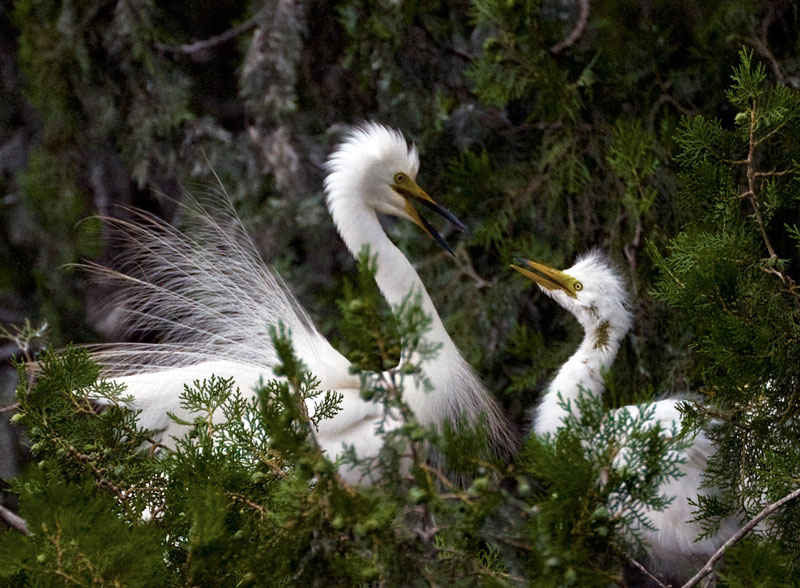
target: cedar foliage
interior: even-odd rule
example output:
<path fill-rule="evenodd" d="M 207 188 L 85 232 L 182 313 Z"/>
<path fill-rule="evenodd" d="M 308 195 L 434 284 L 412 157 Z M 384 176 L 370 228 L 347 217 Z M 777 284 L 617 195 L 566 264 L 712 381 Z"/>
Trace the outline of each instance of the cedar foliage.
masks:
<path fill-rule="evenodd" d="M 399 128 L 421 148 L 423 187 L 465 221 L 472 232 L 456 241 L 457 261 L 439 252 L 409 222 L 388 226 L 391 236 L 416 265 L 455 342 L 512 415 L 519 419 L 580 338 L 579 328 L 567 314 L 503 267 L 517 254 L 563 268 L 588 247 L 600 246 L 627 270 L 636 321 L 609 376 L 606 408 L 687 390 L 700 394 L 707 408 L 689 410 L 696 423 L 711 422 L 720 450 L 710 480 L 725 491 L 719 501 L 700 504 L 709 522 L 740 507 L 750 514 L 798 484 L 796 409 L 798 238 L 797 195 L 798 14 L 790 2 L 733 0 L 718 3 L 592 2 L 586 27 L 573 45 L 554 50 L 574 29 L 579 11 L 569 3 L 526 0 L 453 2 L 218 2 L 203 8 L 187 3 L 18 1 L 0 6 L 0 233 L 0 299 L 3 324 L 46 321 L 54 345 L 114 338 L 114 317 L 98 312 L 104 294 L 64 264 L 115 253 L 94 221 L 78 221 L 95 213 L 125 216 L 115 204 L 135 204 L 180 223 L 172 199 L 219 176 L 267 260 L 274 263 L 324 331 L 360 367 L 372 370 L 392 364 L 418 319 L 377 334 L 391 314 L 364 273 L 357 278 L 323 206 L 321 165 L 343 123 L 372 118 Z M 241 570 L 273 574 L 249 540 L 283 538 L 288 568 L 270 577 L 277 583 L 321 564 L 343 583 L 533 582 L 537 585 L 603 585 L 625 581 L 617 572 L 631 538 L 607 516 L 593 479 L 599 464 L 579 451 L 580 427 L 549 444 L 532 439 L 510 471 L 457 462 L 480 446 L 480 431 L 431 441 L 477 481 L 474 512 L 420 474 L 419 491 L 394 481 L 329 508 L 333 495 L 317 489 L 308 503 L 307 471 L 285 486 L 268 481 L 253 495 L 248 465 L 220 465 L 216 487 L 185 465 L 139 453 L 132 421 L 121 408 L 96 417 L 76 410 L 87 407 L 64 385 L 44 391 L 65 430 L 34 430 L 46 407 L 25 414 L 36 467 L 13 483 L 27 521 L 54 538 L 59 522 L 70 541 L 3 536 L 21 558 L 2 570 L 8 583 L 62 583 L 54 574 L 59 544 L 81 582 L 122 577 L 129 584 L 155 585 L 142 570 L 124 569 L 134 553 L 165 582 L 220 583 L 224 568 L 244 584 L 264 579 Z M 717 585 L 748 586 L 760 579 L 796 584 L 797 507 L 784 509 L 766 535 L 732 550 Z M 172 528 L 142 525 L 91 466 L 113 485 L 153 480 L 184 509 Z M 258 506 L 280 488 L 285 517 L 300 517 L 295 535 L 273 520 L 269 536 L 255 521 L 258 511 L 224 493 L 240 493 Z M 60 359 L 49 356 L 53 375 L 103 393 L 125 394 L 92 384 L 96 371 L 73 351 Z M 233 40 L 200 50 L 190 45 L 242 23 L 252 25 Z M 429 503 L 449 513 L 432 536 L 417 509 Z M 111 560 L 98 562 L 106 531 L 127 538 Z M 340 529 L 326 516 L 357 504 Z M 223 397 L 232 392 L 216 381 L 203 388 Z M 405 433 L 416 442 L 430 434 L 411 426 Z M 6 436 L 10 412 L 2 412 L 0 430 Z M 93 540 L 87 520 L 105 529 Z M 750 135 L 759 143 L 747 165 Z"/>
<path fill-rule="evenodd" d="M 724 490 L 722 495 L 699 502 L 711 530 L 719 516 L 740 510 L 754 516 L 766 502 L 775 501 L 799 486 L 800 442 L 796 405 L 800 388 L 800 347 L 795 342 L 800 334 L 800 293 L 797 255 L 800 236 L 797 231 L 800 184 L 800 145 L 795 141 L 800 128 L 800 94 L 795 90 L 768 82 L 764 65 L 754 63 L 752 52 L 742 50 L 727 97 L 736 109 L 733 128 L 724 128 L 719 121 L 701 116 L 684 119 L 675 138 L 680 150 L 676 158 L 682 167 L 680 201 L 693 212 L 694 220 L 670 241 L 665 258 L 655 253 L 660 273 L 656 291 L 658 297 L 681 309 L 696 332 L 695 349 L 703 401 L 688 412 L 698 422 L 715 422 L 711 430 L 719 451 L 708 468 L 709 482 Z M 800 549 L 800 508 L 785 509 L 767 531 L 790 553 Z M 796 578 L 800 567 L 794 561 L 791 574 Z"/>
<path fill-rule="evenodd" d="M 38 582 L 162 586 L 185 585 L 415 585 L 512 586 L 529 579 L 555 586 L 570 583 L 602 586 L 615 576 L 644 504 L 659 505 L 654 484 L 672 474 L 667 451 L 675 445 L 660 443 L 656 432 L 637 433 L 646 411 L 638 417 L 607 420 L 601 403 L 587 398 L 581 407 L 585 415 L 552 443 L 531 439 L 517 474 L 486 456 L 486 436 L 479 430 L 446 427 L 440 436 L 417 425 L 406 409 L 404 427 L 384 434 L 385 446 L 378 459 L 363 463 L 350 453 L 333 464 L 314 442 L 314 426 L 337 412 L 338 395 L 318 390 L 316 380 L 293 353 L 285 332 L 272 332 L 282 363 L 275 371 L 284 379 L 266 381 L 254 394 L 234 388 L 232 380 L 212 377 L 186 385 L 181 404 L 195 416 L 174 451 L 159 451 L 152 432 L 137 429 L 134 413 L 125 409 L 124 390 L 117 384 L 101 381 L 84 348 L 43 353 L 37 383 L 28 389 L 22 365 L 18 421 L 28 429 L 38 463 L 12 484 L 33 533 L 23 538 L 11 531 L 0 534 L 0 578 L 10 585 Z M 402 362 L 397 368 L 367 379 L 369 393 L 379 394 L 387 406 L 400 406 L 403 379 L 419 375 L 420 367 Z M 644 470 L 615 472 L 601 488 L 596 482 L 601 468 L 609 468 L 623 435 L 630 438 L 631 463 L 643 463 Z M 417 342 L 428 321 L 418 321 L 419 310 L 413 305 L 397 311 L 402 332 Z M 359 488 L 344 485 L 336 468 L 368 466 L 374 484 Z M 428 444 L 438 448 L 448 458 L 446 471 L 428 464 L 424 457 Z M 549 486 L 547 494 L 532 491 L 525 470 Z M 91 400 L 103 398 L 111 405 L 99 415 L 92 410 Z M 511 492 L 499 482 L 510 475 L 524 488 Z M 451 474 L 468 471 L 471 482 L 463 488 Z M 584 457 L 581 443 L 592 441 L 595 453 Z M 360 337 L 362 346 L 375 344 L 369 333 Z M 305 400 L 314 399 L 315 411 L 306 413 Z M 375 310 L 365 309 L 364 324 Z M 409 357 L 421 351 L 411 344 Z M 610 517 L 609 506 L 622 515 Z"/>

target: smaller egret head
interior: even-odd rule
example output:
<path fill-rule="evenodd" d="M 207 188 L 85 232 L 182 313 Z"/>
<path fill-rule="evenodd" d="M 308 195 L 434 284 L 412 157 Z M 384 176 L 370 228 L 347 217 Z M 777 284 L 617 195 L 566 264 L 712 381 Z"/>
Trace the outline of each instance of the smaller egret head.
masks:
<path fill-rule="evenodd" d="M 327 160 L 329 174 L 325 181 L 328 205 L 337 223 L 341 217 L 337 212 L 340 208 L 348 208 L 352 205 L 365 206 L 377 212 L 410 220 L 419 226 L 431 237 L 452 255 L 452 250 L 430 223 L 417 210 L 414 204 L 420 204 L 442 216 L 462 231 L 467 229 L 451 212 L 436 203 L 416 182 L 419 165 L 418 152 L 413 144 L 409 146 L 401 133 L 377 123 L 367 122 L 355 127 Z"/>
<path fill-rule="evenodd" d="M 574 265 L 566 270 L 561 271 L 533 261 L 517 258 L 511 267 L 535 282 L 542 291 L 575 316 L 587 331 L 603 326 L 603 329 L 611 328 L 624 334 L 631 327 L 631 315 L 626 306 L 628 298 L 624 281 L 605 255 L 595 249 L 579 257 Z"/>

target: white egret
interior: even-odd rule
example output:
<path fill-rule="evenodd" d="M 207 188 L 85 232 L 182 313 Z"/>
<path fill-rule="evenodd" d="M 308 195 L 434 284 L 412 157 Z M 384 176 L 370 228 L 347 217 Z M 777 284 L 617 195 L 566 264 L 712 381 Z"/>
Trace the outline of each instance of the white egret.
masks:
<path fill-rule="evenodd" d="M 473 424 L 485 414 L 490 443 L 497 454 L 508 455 L 516 445 L 516 439 L 505 416 L 447 333 L 432 301 L 411 263 L 389 239 L 379 223 L 376 213 L 380 212 L 406 218 L 418 224 L 442 246 L 450 250 L 441 238 L 411 205 L 412 201 L 421 203 L 463 228 L 460 222 L 436 204 L 415 182 L 420 162 L 414 145 L 409 147 L 401 134 L 376 124 L 365 124 L 353 131 L 328 160 L 329 174 L 325 181 L 327 204 L 339 232 L 351 253 L 356 256 L 365 244 L 376 260 L 376 283 L 389 304 L 394 307 L 399 306 L 410 294 L 419 296 L 420 308 L 433 322 L 425 336 L 427 341 L 440 346 L 437 356 L 423 367 L 432 387 L 430 392 L 418 381 L 404 390 L 403 398 L 422 424 L 439 424 L 446 420 L 455 421 L 462 416 Z"/>
<path fill-rule="evenodd" d="M 361 399 L 359 377 L 351 373 L 350 363 L 315 329 L 311 320 L 280 279 L 264 264 L 235 214 L 228 208 L 220 219 L 197 203 L 187 203 L 188 228 L 183 232 L 146 213 L 137 213 L 133 222 L 111 221 L 129 246 L 120 271 L 95 268 L 121 285 L 122 306 L 132 330 L 161 330 L 163 343 L 118 345 L 100 351 L 96 356 L 134 398 L 133 407 L 143 411 L 139 421 L 148 428 L 164 429 L 164 441 L 182 432 L 166 415 L 167 410 L 185 418 L 177 403 L 184 384 L 210 376 L 233 377 L 242 392 L 251 392 L 261 378 L 270 379 L 277 360 L 268 328 L 281 322 L 291 331 L 295 352 L 321 381 L 320 389 L 342 393 L 341 411 L 333 418 L 322 422 L 316 435 L 318 443 L 334 457 L 351 444 L 360 458 L 377 455 L 383 441 L 375 429 L 385 415 L 382 405 Z M 405 386 L 403 399 L 421 423 L 436 425 L 463 417 L 474 423 L 485 415 L 490 442 L 497 454 L 508 454 L 516 440 L 501 410 L 447 335 L 441 320 L 416 271 L 381 228 L 378 212 L 412 220 L 449 251 L 447 244 L 411 204 L 423 204 L 463 229 L 459 220 L 435 203 L 415 182 L 420 160 L 413 144 L 410 148 L 400 133 L 371 122 L 355 127 L 328 159 L 325 186 L 329 211 L 348 249 L 356 255 L 365 244 L 376 261 L 376 283 L 392 307 L 400 304 L 408 295 L 418 296 L 422 310 L 433 320 L 425 338 L 440 347 L 437 356 L 423 367 L 433 389 L 429 391 L 418 381 Z M 348 482 L 361 482 L 361 472 L 343 472 Z"/>
<path fill-rule="evenodd" d="M 560 369 L 537 406 L 532 409 L 532 431 L 538 434 L 555 433 L 562 425 L 567 412 L 563 405 L 568 402 L 573 411 L 581 391 L 597 396 L 603 393 L 603 374 L 613 363 L 621 342 L 631 326 L 632 318 L 626 307 L 628 296 L 623 280 L 599 251 L 593 250 L 578 259 L 570 269 L 560 271 L 530 260 L 518 259 L 512 267 L 536 283 L 543 292 L 575 316 L 585 331 L 585 336 L 578 349 Z M 658 488 L 661 493 L 675 498 L 663 511 L 647 510 L 646 514 L 656 529 L 638 528 L 648 548 L 648 554 L 654 567 L 674 576 L 682 576 L 691 571 L 693 565 L 702 565 L 738 528 L 736 517 L 728 517 L 722 521 L 718 532 L 712 536 L 696 541 L 702 530 L 700 523 L 692 522 L 694 508 L 689 501 L 697 499 L 698 494 L 714 493 L 713 488 L 701 488 L 707 460 L 714 452 L 713 444 L 700 430 L 680 456 L 685 460 L 679 467 L 682 476 L 671 478 Z M 647 425 L 660 424 L 665 436 L 681 429 L 680 399 L 670 398 L 652 403 L 653 413 Z M 626 406 L 617 410 L 638 411 L 637 406 Z M 619 466 L 624 464 L 624 452 L 619 459 Z"/>

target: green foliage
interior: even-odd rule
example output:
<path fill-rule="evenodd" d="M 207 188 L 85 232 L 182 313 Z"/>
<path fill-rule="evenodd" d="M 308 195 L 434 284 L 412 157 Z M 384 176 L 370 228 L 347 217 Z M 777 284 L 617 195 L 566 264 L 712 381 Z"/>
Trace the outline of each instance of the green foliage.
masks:
<path fill-rule="evenodd" d="M 73 153 L 69 143 L 78 136 L 88 141 L 118 142 L 124 157 L 131 162 L 134 178 L 142 185 L 154 174 L 175 163 L 169 159 L 173 150 L 159 148 L 176 140 L 175 132 L 189 117 L 186 79 L 153 53 L 151 48 L 158 35 L 150 2 L 144 1 L 114 8 L 112 3 L 77 3 L 57 4 L 35 0 L 15 2 L 13 20 L 19 30 L 19 62 L 26 76 L 28 97 L 44 117 L 47 132 L 42 143 L 50 156 L 64 163 L 69 162 Z M 110 68 L 92 67 L 99 54 L 114 59 Z"/>
<path fill-rule="evenodd" d="M 800 92 L 767 84 L 765 67 L 753 63 L 753 54 L 743 49 L 727 97 L 738 110 L 733 128 L 727 128 L 718 120 L 698 117 L 684 120 L 675 141 L 682 148 L 677 158 L 683 169 L 681 199 L 695 213 L 694 220 L 670 242 L 666 257 L 652 251 L 662 274 L 655 293 L 684 312 L 696 334 L 699 379 L 705 393 L 702 404 L 688 411 L 696 422 L 713 419 L 718 425 L 710 430 L 719 450 L 708 468 L 709 483 L 724 490 L 721 496 L 699 502 L 711 528 L 725 514 L 740 511 L 755 515 L 767 502 L 776 500 L 798 485 L 797 468 L 800 457 L 797 405 L 800 359 L 799 332 L 800 294 L 792 229 L 777 219 L 791 218 L 796 209 L 798 184 L 794 172 L 800 149 L 787 138 L 800 132 Z M 725 580 L 736 586 L 753 585 L 753 567 L 772 555 L 782 563 L 782 553 L 795 553 L 800 543 L 800 507 L 791 504 L 770 526 L 766 539 L 773 540 L 755 548 L 753 560 L 737 555 Z M 787 572 L 796 583 L 800 569 L 793 563 Z"/>
<path fill-rule="evenodd" d="M 548 53 L 543 36 L 543 24 L 540 18 L 541 1 L 524 0 L 520 2 L 495 2 L 475 1 L 473 9 L 473 17 L 478 27 L 497 29 L 500 34 L 490 35 L 484 43 L 481 58 L 473 64 L 470 73 L 476 83 L 476 93 L 486 103 L 499 106 L 518 100 L 543 87 L 553 89 L 560 86 L 553 80 L 563 76 L 563 72 L 558 69 Z M 562 85 L 563 93 L 567 94 L 566 87 Z"/>
<path fill-rule="evenodd" d="M 657 190 L 651 183 L 658 169 L 659 161 L 655 153 L 656 138 L 652 133 L 642 128 L 641 121 L 628 121 L 620 119 L 613 128 L 613 138 L 609 148 L 608 162 L 614 172 L 624 184 L 625 190 L 621 198 L 625 209 L 635 214 L 637 220 L 650 209 L 657 195 Z"/>
<path fill-rule="evenodd" d="M 343 352 L 360 371 L 380 371 L 394 367 L 399 363 L 401 350 L 397 320 L 386 304 L 375 282 L 375 260 L 370 258 L 367 247 L 359 255 L 357 266 L 358 270 L 356 285 L 346 278 L 344 282 L 343 298 L 338 300 L 337 304 L 341 313 L 341 319 L 338 323 L 338 329 L 342 336 L 341 347 Z"/>
<path fill-rule="evenodd" d="M 406 378 L 424 378 L 424 363 L 435 351 L 420 343 L 428 324 L 416 305 L 396 309 L 402 361 L 395 369 L 364 377 L 368 395 L 398 409 L 405 423 L 383 431 L 385 446 L 376 458 L 359 460 L 352 451 L 333 464 L 314 440 L 321 421 L 336 415 L 341 396 L 318 389 L 318 382 L 293 353 L 288 334 L 281 329 L 272 333 L 281 362 L 274 378 L 250 393 L 234 388 L 232 379 L 213 377 L 185 386 L 180 405 L 192 419 L 177 421 L 188 429 L 172 451 L 154 442 L 152 432 L 139 429 L 120 384 L 97 379 L 99 371 L 83 349 L 68 348 L 62 355 L 44 352 L 34 386 L 24 381 L 19 390 L 20 420 L 28 428 L 37 464 L 13 484 L 33 534 L 20 538 L 13 530 L 0 535 L 9 555 L 0 566 L 0 577 L 7 583 L 36 583 L 69 576 L 75 584 L 108 583 L 155 586 L 228 584 L 245 585 L 406 585 L 511 586 L 533 577 L 544 585 L 602 585 L 615 577 L 633 526 L 645 523 L 640 509 L 664 503 L 654 490 L 674 466 L 657 431 L 638 432 L 648 413 L 609 419 L 598 399 L 580 401 L 581 419 L 572 418 L 555 442 L 531 438 L 516 473 L 487 456 L 485 430 L 460 423 L 446 424 L 440 434 L 419 426 L 401 400 Z M 367 468 L 371 486 L 347 486 L 338 473 L 343 468 Z M 446 459 L 447 471 L 425 460 L 428 446 L 436 449 Z M 530 492 L 529 472 L 548 488 L 548 496 Z M 624 436 L 627 467 L 617 468 L 614 462 Z M 513 475 L 519 491 L 511 493 L 502 479 Z M 602 471 L 612 472 L 599 484 Z"/>
<path fill-rule="evenodd" d="M 0 534 L 0 547 L 4 555 L 0 562 L 0 580 L 6 586 L 37 585 L 55 586 L 62 585 L 118 585 L 147 587 L 161 585 L 167 572 L 157 530 L 151 526 L 127 524 L 119 515 L 120 504 L 111 493 L 98 492 L 95 481 L 88 475 L 82 479 L 66 480 L 49 459 L 14 483 L 26 499 L 21 512 L 33 533 L 23 541 L 9 533 Z"/>
<path fill-rule="evenodd" d="M 529 500 L 539 512 L 527 522 L 530 540 L 539 544 L 540 551 L 527 562 L 535 577 L 542 578 L 543 586 L 577 585 L 582 586 L 605 586 L 616 580 L 616 568 L 627 560 L 628 554 L 642 550 L 640 533 L 644 528 L 653 528 L 647 512 L 663 510 L 672 500 L 658 491 L 660 485 L 679 475 L 680 459 L 677 454 L 691 443 L 676 431 L 664 431 L 658 426 L 648 428 L 644 425 L 652 417 L 653 407 L 642 405 L 631 410 L 608 411 L 600 398 L 582 392 L 574 405 L 562 404 L 570 413 L 556 435 L 543 437 L 529 436 L 519 461 L 544 488 Z"/>
<path fill-rule="evenodd" d="M 726 557 L 726 569 L 719 574 L 720 579 L 719 586 L 726 588 L 788 588 L 795 585 L 791 572 L 793 565 L 794 556 L 781 551 L 775 544 L 756 541 L 748 539 L 741 542 L 732 549 Z"/>
<path fill-rule="evenodd" d="M 69 271 L 63 269 L 64 265 L 97 256 L 99 252 L 98 244 L 92 236 L 97 231 L 97 221 L 83 221 L 89 211 L 86 195 L 76 184 L 76 166 L 54 159 L 45 149 L 31 152 L 28 168 L 21 179 L 26 208 L 25 218 L 35 224 L 35 229 L 28 233 L 19 235 L 19 241 L 28 244 L 38 244 L 38 250 L 29 262 L 41 300 L 41 314 L 51 327 L 51 334 L 58 338 L 69 330 L 74 338 L 82 319 L 82 307 L 80 299 L 85 293 L 85 285 L 76 283 Z"/>
<path fill-rule="evenodd" d="M 472 585 L 509 585 L 510 578 L 497 544 L 497 507 L 512 500 L 499 486 L 495 469 L 486 469 L 465 491 L 423 460 L 421 446 L 433 436 L 410 421 L 392 437 L 378 463 L 359 463 L 353 456 L 333 465 L 317 445 L 313 434 L 321 420 L 332 417 L 338 409 L 338 395 L 317 390 L 318 383 L 293 353 L 286 332 L 273 333 L 281 360 L 280 379 L 267 381 L 253 396 L 233 388 L 232 381 L 213 376 L 186 387 L 180 405 L 195 417 L 182 423 L 190 429 L 172 452 L 155 444 L 150 432 L 136 429 L 134 413 L 125 409 L 121 386 L 100 380 L 84 349 L 68 349 L 60 357 L 49 351 L 42 357 L 36 385 L 19 389 L 21 423 L 27 425 L 38 464 L 14 485 L 33 534 L 22 539 L 8 531 L 0 540 L 9 549 L 0 569 L 5 582 L 39 582 L 69 574 L 77 584 L 116 583 L 123 585 L 229 584 L 254 585 L 295 583 L 346 586 L 354 582 L 422 585 L 428 581 Z M 337 467 L 380 467 L 383 475 L 373 488 L 354 488 L 343 483 Z M 402 385 L 407 369 L 384 381 L 385 386 Z M 398 465 L 409 445 L 417 448 L 410 463 Z M 92 407 L 98 400 L 107 405 L 99 415 Z M 401 315 L 400 324 L 425 324 Z M 472 444 L 486 446 L 485 435 L 479 434 Z"/>
<path fill-rule="evenodd" d="M 94 212 L 125 217 L 117 205 L 132 203 L 179 224 L 173 201 L 218 175 L 267 262 L 273 262 L 320 327 L 363 370 L 395 369 L 395 380 L 376 381 L 364 392 L 396 404 L 402 377 L 423 377 L 424 361 L 404 354 L 415 338 L 394 320 L 364 272 L 344 283 L 352 263 L 324 209 L 321 164 L 345 123 L 371 118 L 395 126 L 416 142 L 422 157 L 420 184 L 470 226 L 469 236 L 442 231 L 458 259 L 439 253 L 411 222 L 388 226 L 390 236 L 414 263 L 456 344 L 518 422 L 582 335 L 574 320 L 506 267 L 518 254 L 562 268 L 592 245 L 606 249 L 628 278 L 636 325 L 619 352 L 603 402 L 608 408 L 688 389 L 703 393 L 713 408 L 689 413 L 698 420 L 720 419 L 721 454 L 711 477 L 727 491 L 715 503 L 703 505 L 710 524 L 742 503 L 749 513 L 797 485 L 797 339 L 798 165 L 797 119 L 798 15 L 788 3 L 733 0 L 712 3 L 638 2 L 589 3 L 588 21 L 580 28 L 579 3 L 491 0 L 454 2 L 220 3 L 20 0 L 0 8 L 0 239 L 0 322 L 48 321 L 55 345 L 113 337 L 118 314 L 101 310 L 106 293 L 62 265 L 116 249 L 90 222 L 76 222 Z M 59 468 L 42 470 L 66 497 L 93 480 L 99 494 L 112 494 L 89 464 L 113 485 L 140 488 L 117 513 L 132 535 L 156 527 L 169 566 L 164 583 L 228 583 L 214 569 L 238 570 L 239 561 L 257 562 L 234 579 L 241 584 L 308 580 L 317 564 L 337 583 L 513 583 L 534 577 L 532 569 L 553 571 L 540 581 L 574 585 L 578 572 L 544 555 L 553 526 L 539 526 L 531 506 L 496 492 L 495 479 L 459 453 L 478 454 L 481 431 L 445 430 L 435 441 L 452 466 L 488 483 L 497 506 L 456 489 L 442 501 L 431 472 L 414 471 L 415 482 L 391 476 L 379 488 L 333 504 L 308 491 L 318 459 L 295 395 L 316 392 L 301 370 L 289 388 L 268 388 L 283 400 L 265 417 L 241 406 L 223 381 L 197 382 L 193 407 L 204 401 L 247 420 L 284 419 L 291 424 L 282 447 L 301 445 L 278 467 L 294 473 L 285 479 L 261 461 L 263 487 L 248 486 L 253 471 L 238 461 L 227 471 L 222 456 L 204 467 L 205 453 L 186 448 L 187 463 L 162 475 L 169 462 L 134 452 L 132 424 L 111 410 L 103 427 L 69 401 L 54 400 L 57 417 L 30 442 Z M 745 584 L 769 565 L 747 568 L 749 552 L 783 571 L 797 548 L 797 511 L 789 508 L 764 543 L 739 553 L 724 582 Z M 207 431 L 199 421 L 195 438 L 233 450 L 234 438 L 252 454 L 270 447 L 265 433 Z M 128 432 L 113 441 L 106 465 L 92 436 L 117 427 Z M 574 563 L 598 556 L 601 541 L 576 537 Z M 398 446 L 408 436 L 426 440 L 431 433 L 411 425 L 395 434 Z M 584 463 L 576 443 L 561 452 L 562 464 Z M 433 535 L 417 509 L 438 507 Z M 250 22 L 224 44 L 202 42 Z M 138 523 L 143 507 L 158 514 L 154 524 Z M 510 473 L 521 488 L 532 484 L 518 467 Z M 111 466 L 140 472 L 126 483 Z M 89 462 L 54 441 L 61 434 Z M 320 411 L 329 412 L 334 399 L 319 395 Z M 15 546 L 35 559 L 29 539 Z M 2 439 L 9 438 L 9 422 L 0 414 Z M 593 492 L 588 474 L 575 491 Z M 176 509 L 159 510 L 167 491 Z M 747 58 L 737 56 L 742 43 L 756 51 Z M 264 514 L 228 491 L 270 510 Z M 41 420 L 46 413 L 36 400 L 31 406 Z M 519 531 L 523 519 L 540 534 Z M 750 136 L 758 142 L 749 166 Z M 100 566 L 106 584 L 116 573 Z M 280 509 L 268 502 L 280 489 Z M 176 522 L 167 541 L 167 515 Z"/>

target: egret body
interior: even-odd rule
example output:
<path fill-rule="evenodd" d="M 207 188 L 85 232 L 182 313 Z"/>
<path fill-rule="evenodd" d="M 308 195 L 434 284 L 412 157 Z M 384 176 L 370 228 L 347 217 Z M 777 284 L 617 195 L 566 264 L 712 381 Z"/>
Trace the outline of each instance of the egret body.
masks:
<path fill-rule="evenodd" d="M 537 406 L 532 409 L 532 431 L 538 434 L 554 433 L 562 426 L 567 413 L 562 405 L 568 401 L 574 412 L 577 399 L 582 392 L 596 396 L 604 392 L 603 374 L 613 363 L 621 342 L 632 325 L 631 313 L 626 308 L 628 295 L 622 279 L 602 254 L 595 250 L 578 259 L 571 268 L 562 271 L 528 260 L 518 260 L 512 267 L 535 282 L 543 292 L 576 317 L 585 333 L 579 348 L 559 370 Z M 717 534 L 699 541 L 694 540 L 703 532 L 700 524 L 692 521 L 695 508 L 689 503 L 700 494 L 714 493 L 713 489 L 701 487 L 707 461 L 714 451 L 714 447 L 703 431 L 699 431 L 688 448 L 680 455 L 685 461 L 679 467 L 681 476 L 671 478 L 658 489 L 662 493 L 675 498 L 663 511 L 647 510 L 646 514 L 656 529 L 638 529 L 648 547 L 648 554 L 654 567 L 672 575 L 681 576 L 692 570 L 692 565 L 701 565 L 739 528 L 735 517 L 724 518 Z M 669 436 L 681 428 L 681 416 L 677 407 L 681 399 L 670 398 L 655 402 L 648 426 L 661 425 L 662 434 Z M 626 406 L 616 410 L 639 411 L 637 406 Z M 624 453 L 617 464 L 624 465 Z"/>
<path fill-rule="evenodd" d="M 420 203 L 444 216 L 461 228 L 464 228 L 451 214 L 437 206 L 415 183 L 420 161 L 414 146 L 409 147 L 401 134 L 380 125 L 368 124 L 356 129 L 328 160 L 329 174 L 325 181 L 327 204 L 338 230 L 350 252 L 356 256 L 366 244 L 376 261 L 376 283 L 389 304 L 394 307 L 399 306 L 409 295 L 418 296 L 421 309 L 432 321 L 430 330 L 424 335 L 428 342 L 440 346 L 436 357 L 424 365 L 425 375 L 433 386 L 429 392 L 418 380 L 405 387 L 403 398 L 421 423 L 438 424 L 463 417 L 473 424 L 485 414 L 490 443 L 498 454 L 508 455 L 516 444 L 515 437 L 505 417 L 489 392 L 463 357 L 448 334 L 422 282 L 410 262 L 390 240 L 378 221 L 377 212 L 409 219 L 419 225 L 438 242 L 449 250 L 446 244 L 410 203 Z"/>
<path fill-rule="evenodd" d="M 203 206 L 190 202 L 187 206 L 188 228 L 183 232 L 150 215 L 138 212 L 134 222 L 112 221 L 129 246 L 120 271 L 95 268 L 119 283 L 123 308 L 131 329 L 159 330 L 163 335 L 163 343 L 118 345 L 99 351 L 96 357 L 134 398 L 133 407 L 141 410 L 140 423 L 147 428 L 165 429 L 161 436 L 167 443 L 183 429 L 166 416 L 167 410 L 185 418 L 177 403 L 184 384 L 211 376 L 232 377 L 242 393 L 251 393 L 260 380 L 271 379 L 278 359 L 268 332 L 282 322 L 290 331 L 295 353 L 321 381 L 320 390 L 335 390 L 343 395 L 339 414 L 320 423 L 316 441 L 334 458 L 346 446 L 353 446 L 360 458 L 376 456 L 383 442 L 376 429 L 386 416 L 383 405 L 360 398 L 360 381 L 348 362 L 320 333 L 280 278 L 264 264 L 232 209 L 211 213 Z M 446 249 L 450 248 L 411 203 L 422 204 L 463 228 L 454 216 L 436 204 L 416 183 L 419 160 L 417 152 L 399 133 L 378 124 L 367 123 L 355 128 L 329 158 L 325 183 L 327 206 L 348 249 L 356 255 L 365 244 L 376 261 L 376 282 L 391 306 L 399 305 L 407 296 L 418 296 L 423 311 L 433 320 L 427 341 L 441 346 L 437 356 L 422 367 L 433 388 L 429 391 L 416 381 L 405 386 L 403 399 L 420 422 L 435 425 L 462 416 L 473 422 L 485 414 L 491 443 L 497 453 L 508 454 L 516 441 L 501 410 L 451 341 L 416 271 L 389 239 L 378 221 L 378 212 L 414 221 Z M 341 472 L 352 483 L 362 482 L 363 472 Z M 400 423 L 389 418 L 388 429 Z"/>

